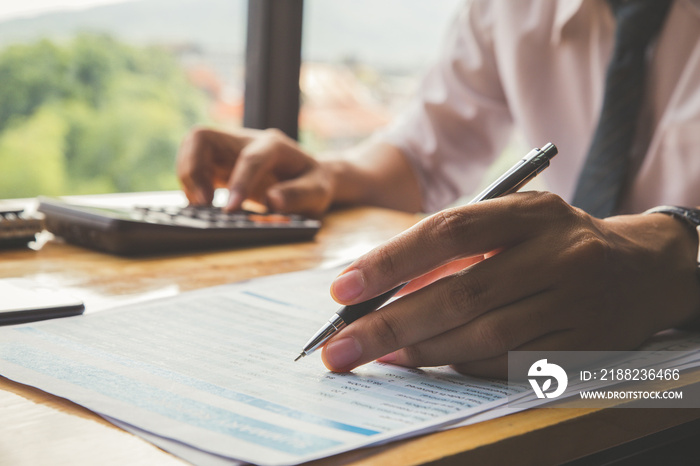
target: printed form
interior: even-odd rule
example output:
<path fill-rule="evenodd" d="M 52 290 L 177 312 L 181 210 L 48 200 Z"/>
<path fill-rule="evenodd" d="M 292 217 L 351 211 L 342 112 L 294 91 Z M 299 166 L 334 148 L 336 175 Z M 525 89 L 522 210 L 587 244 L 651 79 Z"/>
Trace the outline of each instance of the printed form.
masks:
<path fill-rule="evenodd" d="M 446 368 L 417 370 L 373 362 L 345 375 L 328 372 L 316 354 L 293 363 L 306 339 L 339 307 L 328 295 L 329 284 L 339 271 L 318 269 L 189 292 L 173 297 L 76 317 L 0 329 L 0 375 L 74 401 L 130 430 L 197 464 L 218 464 L 227 459 L 270 465 L 293 464 L 424 432 L 435 431 L 506 403 L 509 396 L 526 389 L 501 382 L 466 377 Z"/>

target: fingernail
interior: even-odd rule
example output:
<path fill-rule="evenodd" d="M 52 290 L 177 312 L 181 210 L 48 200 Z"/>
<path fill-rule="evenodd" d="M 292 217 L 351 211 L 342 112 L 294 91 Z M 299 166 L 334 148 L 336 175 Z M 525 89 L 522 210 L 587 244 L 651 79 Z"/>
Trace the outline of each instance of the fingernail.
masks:
<path fill-rule="evenodd" d="M 396 361 L 397 359 L 397 352 L 392 352 L 388 354 L 381 357 L 377 359 L 377 361 L 387 363 L 392 363 Z"/>
<path fill-rule="evenodd" d="M 333 298 L 340 302 L 349 302 L 360 296 L 363 292 L 365 288 L 364 278 L 361 272 L 357 269 L 353 269 L 335 279 L 331 286 L 331 291 Z"/>
<path fill-rule="evenodd" d="M 331 342 L 324 348 L 325 358 L 332 367 L 336 369 L 343 369 L 359 359 L 362 353 L 359 343 L 353 337 L 347 337 Z"/>

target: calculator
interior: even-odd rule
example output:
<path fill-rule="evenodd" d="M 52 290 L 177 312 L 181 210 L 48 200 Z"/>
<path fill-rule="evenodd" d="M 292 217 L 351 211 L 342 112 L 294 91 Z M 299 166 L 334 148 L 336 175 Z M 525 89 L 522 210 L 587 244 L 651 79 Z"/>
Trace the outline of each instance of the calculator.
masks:
<path fill-rule="evenodd" d="M 259 213 L 247 211 L 224 212 L 221 208 L 209 206 L 141 206 L 125 208 L 102 207 L 70 203 L 58 199 L 40 197 L 38 211 L 45 215 L 44 223 L 47 230 L 68 242 L 77 245 L 119 255 L 138 255 L 210 249 L 236 248 L 253 245 L 307 241 L 313 239 L 321 225 L 321 221 L 300 216 L 272 213 Z"/>

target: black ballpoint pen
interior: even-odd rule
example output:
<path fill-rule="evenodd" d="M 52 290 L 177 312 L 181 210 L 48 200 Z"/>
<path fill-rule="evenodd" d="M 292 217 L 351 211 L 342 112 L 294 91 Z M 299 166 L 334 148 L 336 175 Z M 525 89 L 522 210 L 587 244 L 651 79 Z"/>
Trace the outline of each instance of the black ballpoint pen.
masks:
<path fill-rule="evenodd" d="M 554 157 L 558 151 L 555 145 L 547 143 L 541 149 L 535 148 L 484 190 L 471 200 L 468 205 L 474 204 L 478 202 L 503 196 L 517 191 L 538 174 L 549 166 L 550 159 Z M 380 295 L 361 303 L 344 306 L 331 317 L 328 321 L 307 343 L 295 361 L 310 354 L 323 345 L 330 337 L 343 328 L 358 319 L 378 309 L 404 287 L 407 283 L 404 283 Z"/>

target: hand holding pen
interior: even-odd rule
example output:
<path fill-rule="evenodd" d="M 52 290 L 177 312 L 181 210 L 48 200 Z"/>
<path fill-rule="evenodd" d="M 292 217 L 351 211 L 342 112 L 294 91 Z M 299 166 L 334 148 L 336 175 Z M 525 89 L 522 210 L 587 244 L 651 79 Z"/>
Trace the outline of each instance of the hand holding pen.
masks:
<path fill-rule="evenodd" d="M 470 201 L 468 205 L 476 204 L 481 201 L 497 198 L 517 191 L 548 166 L 550 159 L 557 154 L 557 148 L 549 142 L 541 149 L 534 149 L 482 192 Z M 345 306 L 332 316 L 307 343 L 295 361 L 313 352 L 323 345 L 339 331 L 355 321 L 375 311 L 402 289 L 408 282 L 403 282 L 389 290 L 364 301 Z M 345 290 L 351 293 L 364 287 L 364 277 L 358 277 L 352 266 L 335 281 L 334 286 L 343 281 L 350 282 L 350 289 L 346 286 Z M 345 340 L 341 339 L 337 343 L 348 347 L 344 354 L 357 354 L 356 341 Z M 346 295 L 347 296 L 333 296 L 345 300 L 357 300 L 357 296 Z M 331 364 L 332 368 L 341 368 L 345 364 Z M 347 363 L 354 363 L 359 358 L 355 359 Z"/>
<path fill-rule="evenodd" d="M 348 371 L 374 360 L 410 367 L 449 365 L 465 375 L 507 377 L 508 351 L 562 350 L 569 351 L 634 349 L 657 332 L 698 319 L 700 288 L 697 279 L 697 236 L 681 222 L 664 214 L 629 214 L 600 219 L 568 204 L 559 196 L 546 192 L 521 192 L 446 210 L 427 218 L 355 261 L 332 283 L 331 294 L 343 305 L 356 305 L 407 282 L 414 290 L 355 321 L 327 341 L 322 354 L 323 363 L 332 371 Z"/>

